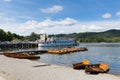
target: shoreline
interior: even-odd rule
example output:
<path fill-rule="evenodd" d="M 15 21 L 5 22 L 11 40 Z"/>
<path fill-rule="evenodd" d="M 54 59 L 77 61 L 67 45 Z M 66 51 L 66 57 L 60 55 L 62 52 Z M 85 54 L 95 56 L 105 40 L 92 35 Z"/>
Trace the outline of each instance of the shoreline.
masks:
<path fill-rule="evenodd" d="M 73 67 L 72 66 L 68 66 L 56 64 L 52 63 L 48 63 L 49 64 L 53 65 L 60 66 L 73 69 Z M 113 75 L 120 77 L 120 74 L 108 73 L 110 72 L 104 74 L 108 74 Z M 40 62 L 41 61 L 34 61 L 36 62 Z M 41 62 L 43 63 L 47 63 L 47 62 Z M 35 60 L 30 60 L 33 61 Z M 80 71 L 82 70 L 77 70 Z M 75 69 L 74 68 L 74 70 L 75 70 Z"/>
<path fill-rule="evenodd" d="M 21 59 L 9 58 L 2 55 L 0 55 L 0 80 L 106 80 L 104 79 L 112 80 L 118 80 L 120 79 L 120 75 L 106 74 L 101 74 L 95 75 L 87 74 L 83 71 L 85 70 L 75 70 L 70 67 L 62 66 L 57 65 L 53 64 L 46 63 L 33 61 L 29 60 Z"/>
<path fill-rule="evenodd" d="M 72 66 L 61 65 L 52 63 L 48 63 L 49 64 L 53 65 L 66 67 L 74 69 L 73 68 Z M 120 74 L 115 73 L 117 74 L 111 73 L 107 72 L 109 73 L 104 73 L 106 74 L 115 75 L 116 76 L 120 76 Z M 35 59 L 35 62 L 39 62 L 41 61 L 36 61 Z M 41 63 L 47 63 L 46 61 Z M 82 70 L 77 70 L 80 71 Z M 34 61 L 33 59 L 32 61 Z"/>

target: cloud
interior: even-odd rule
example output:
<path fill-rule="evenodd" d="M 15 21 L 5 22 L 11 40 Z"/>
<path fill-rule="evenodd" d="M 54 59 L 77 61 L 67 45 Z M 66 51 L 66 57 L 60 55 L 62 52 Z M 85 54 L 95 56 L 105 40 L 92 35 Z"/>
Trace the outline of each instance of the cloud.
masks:
<path fill-rule="evenodd" d="M 113 16 L 109 13 L 106 13 L 102 15 L 102 18 L 108 19 L 106 18 L 111 18 Z"/>
<path fill-rule="evenodd" d="M 116 16 L 119 16 L 120 18 L 120 11 L 116 13 Z"/>
<path fill-rule="evenodd" d="M 71 26 L 77 23 L 77 21 L 71 18 L 66 18 L 62 20 L 57 20 L 55 21 L 50 19 L 46 19 L 40 22 L 33 20 L 29 20 L 23 23 L 13 23 L 9 24 L 11 23 L 4 24 L 3 23 L 0 27 L 1 28 L 7 31 L 10 30 L 12 32 L 23 35 L 27 35 L 31 33 L 31 32 L 35 32 L 40 33 L 40 32 L 44 33 L 42 32 L 50 33 L 54 33 L 54 30 L 54 29 L 59 32 L 55 32 L 56 33 L 63 32 L 64 28 L 67 27 L 65 28 L 69 28 L 69 26 Z M 61 28 L 62 30 L 62 31 L 60 30 Z M 52 31 L 49 31 L 50 30 Z"/>
<path fill-rule="evenodd" d="M 66 34 L 71 33 L 89 32 L 98 32 L 107 30 L 112 29 L 120 29 L 120 21 L 103 21 L 95 22 L 97 21 L 89 22 L 81 22 L 71 18 L 67 18 L 60 20 L 56 20 L 46 19 L 42 21 L 30 20 L 27 21 L 23 23 L 8 23 L 2 24 L 0 25 L 0 29 L 4 29 L 5 31 L 9 31 L 13 32 L 17 34 L 24 35 L 29 35 L 32 33 L 30 32 L 34 32 L 38 34 L 43 33 L 51 34 L 55 34 L 66 33 Z"/>
<path fill-rule="evenodd" d="M 2 0 L 6 2 L 11 2 L 13 0 Z"/>
<path fill-rule="evenodd" d="M 41 12 L 46 13 L 56 13 L 63 10 L 63 7 L 58 5 L 55 5 L 49 8 L 44 8 L 40 9 Z"/>
<path fill-rule="evenodd" d="M 36 29 L 47 28 L 52 28 L 58 26 L 62 26 L 60 27 L 67 26 L 74 25 L 77 21 L 71 18 L 67 18 L 62 20 L 57 21 L 53 21 L 50 19 L 45 19 L 44 21 L 40 22 L 38 22 L 34 20 L 30 20 L 20 25 L 19 28 L 20 29 L 24 31 L 27 30 L 35 29 L 38 28 Z"/>
<path fill-rule="evenodd" d="M 0 15 L 0 18 L 1 22 L 7 22 L 5 23 L 10 22 L 16 20 L 13 18 L 5 17 Z"/>

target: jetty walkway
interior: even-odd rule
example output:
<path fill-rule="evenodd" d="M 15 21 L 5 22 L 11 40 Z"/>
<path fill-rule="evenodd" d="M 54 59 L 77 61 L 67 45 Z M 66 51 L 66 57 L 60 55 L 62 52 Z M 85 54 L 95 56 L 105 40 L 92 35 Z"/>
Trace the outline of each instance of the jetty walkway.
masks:
<path fill-rule="evenodd" d="M 47 53 L 54 54 L 65 54 L 69 53 L 73 52 L 71 53 L 81 51 L 86 51 L 88 49 L 83 47 L 78 48 L 74 47 L 76 48 L 68 48 L 56 49 L 52 49 L 38 50 L 31 50 L 17 51 L 7 51 L 8 54 L 8 52 L 11 53 L 27 53 L 32 55 L 37 54 Z M 4 52 L 0 52 L 0 54 L 6 53 Z"/>
<path fill-rule="evenodd" d="M 0 48 L 31 48 L 38 47 L 38 43 L 36 42 L 0 42 Z"/>
<path fill-rule="evenodd" d="M 65 48 L 57 49 L 53 49 L 39 50 L 27 50 L 21 51 L 23 50 L 19 51 L 11 51 L 9 52 L 16 53 L 24 53 L 33 54 L 46 53 L 59 54 L 64 54 L 74 52 L 81 51 L 85 51 L 88 49 L 83 47 L 76 48 L 78 47 L 72 47 L 70 48 Z M 3 48 L 17 48 L 22 49 L 29 48 L 33 48 L 38 47 L 38 43 L 36 42 L 15 42 L 17 43 L 13 42 L 15 43 L 11 42 L 0 42 L 0 46 L 1 50 Z M 1 55 L 3 52 L 0 52 Z"/>

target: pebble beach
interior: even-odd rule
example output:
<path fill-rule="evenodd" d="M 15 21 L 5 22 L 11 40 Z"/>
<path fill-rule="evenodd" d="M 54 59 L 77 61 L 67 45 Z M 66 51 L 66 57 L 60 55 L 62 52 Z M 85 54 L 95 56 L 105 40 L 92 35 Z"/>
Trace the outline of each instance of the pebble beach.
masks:
<path fill-rule="evenodd" d="M 52 64 L 40 62 L 32 61 L 33 60 L 19 59 L 6 57 L 2 55 L 0 55 L 0 80 L 107 80 L 105 79 L 110 80 L 120 80 L 120 76 L 118 74 L 118 76 L 111 74 L 100 74 L 96 75 L 86 74 L 84 70 L 75 70 L 70 67 L 60 66 Z"/>

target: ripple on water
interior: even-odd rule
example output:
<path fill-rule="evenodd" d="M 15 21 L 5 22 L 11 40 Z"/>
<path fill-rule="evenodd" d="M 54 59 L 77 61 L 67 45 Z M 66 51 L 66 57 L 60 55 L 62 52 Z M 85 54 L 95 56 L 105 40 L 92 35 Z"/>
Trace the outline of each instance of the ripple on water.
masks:
<path fill-rule="evenodd" d="M 109 45 L 109 43 L 103 44 L 99 43 L 85 44 L 87 43 L 80 45 L 80 47 L 82 46 L 86 46 L 88 49 L 88 51 L 83 51 L 82 53 L 82 51 L 69 54 L 60 55 L 48 54 L 42 54 L 41 57 L 40 61 L 47 62 L 55 64 L 68 66 L 72 66 L 73 63 L 79 62 L 85 59 L 91 60 L 89 61 L 93 64 L 97 63 L 104 62 L 108 63 L 110 66 L 110 71 L 108 72 L 116 74 L 120 74 L 120 51 L 119 53 L 120 47 L 120 42 L 119 44 L 115 43 L 117 44 L 112 43 L 114 44 L 110 43 Z M 105 46 L 106 45 L 108 46 Z M 98 46 L 100 47 L 97 47 Z"/>

